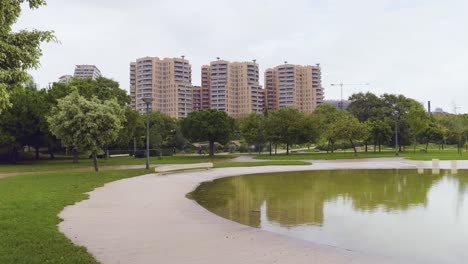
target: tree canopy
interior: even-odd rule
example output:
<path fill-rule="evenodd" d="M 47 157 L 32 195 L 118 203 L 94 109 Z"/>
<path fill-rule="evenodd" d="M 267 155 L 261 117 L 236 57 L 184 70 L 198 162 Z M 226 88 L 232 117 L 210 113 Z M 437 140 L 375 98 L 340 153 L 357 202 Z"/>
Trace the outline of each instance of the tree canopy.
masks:
<path fill-rule="evenodd" d="M 53 109 L 51 115 L 47 117 L 50 127 L 51 132 L 61 140 L 63 145 L 74 149 L 76 151 L 83 150 L 92 151 L 95 169 L 98 172 L 97 159 L 97 152 L 102 150 L 105 147 L 113 143 L 116 139 L 125 119 L 124 110 L 117 104 L 116 100 L 107 100 L 103 102 L 96 98 L 89 100 L 81 96 L 76 92 L 58 100 L 57 107 Z"/>
<path fill-rule="evenodd" d="M 21 13 L 21 3 L 28 2 L 30 9 L 35 9 L 46 4 L 45 0 L 10 0 L 8 1 L 0 1 L 0 93 L 0 113 L 9 106 L 11 105 L 10 98 L 11 92 L 30 80 L 30 77 L 26 71 L 39 67 L 39 60 L 42 54 L 40 46 L 42 42 L 49 42 L 55 39 L 52 31 L 26 30 L 21 30 L 18 32 L 13 32 L 12 27 L 17 20 Z"/>
<path fill-rule="evenodd" d="M 192 112 L 181 122 L 182 132 L 184 136 L 193 142 L 200 141 L 209 141 L 209 155 L 214 156 L 214 143 L 217 142 L 224 144 L 228 142 L 232 136 L 235 128 L 235 120 L 224 112 L 214 109 L 208 109 Z"/>

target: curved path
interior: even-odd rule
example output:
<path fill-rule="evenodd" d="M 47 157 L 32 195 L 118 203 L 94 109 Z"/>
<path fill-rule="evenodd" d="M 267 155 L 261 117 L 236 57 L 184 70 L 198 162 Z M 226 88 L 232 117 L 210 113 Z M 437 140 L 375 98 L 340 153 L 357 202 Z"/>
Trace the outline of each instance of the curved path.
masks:
<path fill-rule="evenodd" d="M 417 162 L 397 158 L 387 159 L 324 161 L 315 161 L 311 166 L 274 166 L 239 168 L 228 168 L 176 173 L 163 176 L 156 174 L 152 174 L 116 181 L 90 192 L 90 199 L 65 208 L 59 215 L 65 220 L 59 225 L 59 229 L 76 244 L 85 246 L 96 259 L 103 263 L 251 263 L 360 263 L 392 263 L 391 260 L 300 240 L 264 231 L 236 223 L 213 214 L 189 199 L 185 198 L 185 194 L 193 190 L 201 182 L 222 177 L 253 173 L 332 169 L 384 169 L 397 168 L 416 169 Z M 468 162 L 459 161 L 459 168 L 468 168 Z M 449 162 L 441 162 L 441 167 L 448 168 Z M 425 162 L 426 168 L 431 163 Z"/>

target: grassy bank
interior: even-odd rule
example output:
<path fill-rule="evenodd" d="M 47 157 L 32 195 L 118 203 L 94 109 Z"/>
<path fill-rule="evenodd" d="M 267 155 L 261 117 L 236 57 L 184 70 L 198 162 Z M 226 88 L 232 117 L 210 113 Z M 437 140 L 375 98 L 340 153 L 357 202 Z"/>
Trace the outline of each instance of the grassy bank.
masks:
<path fill-rule="evenodd" d="M 21 161 L 16 164 L 0 164 L 0 173 L 27 172 L 49 171 L 64 170 L 68 171 L 86 168 L 92 169 L 93 164 L 91 159 L 82 159 L 76 164 L 72 163 L 71 157 L 52 160 L 33 160 Z M 205 162 L 217 162 L 236 157 L 237 155 L 221 155 L 210 158 L 209 156 L 185 156 L 180 155 L 176 156 L 150 157 L 150 164 L 181 164 Z M 140 165 L 145 165 L 146 160 L 145 158 L 123 157 L 114 157 L 116 158 L 102 159 L 98 159 L 99 167 L 105 169 L 106 166 Z"/>
<path fill-rule="evenodd" d="M 284 166 L 293 165 L 311 165 L 311 163 L 310 162 L 298 161 L 291 160 L 283 161 L 279 160 L 277 161 L 269 161 L 249 162 L 220 162 L 214 163 L 214 168 L 236 167 L 244 167 L 265 166 L 271 166 L 280 165 Z"/>
<path fill-rule="evenodd" d="M 106 183 L 124 178 L 145 174 L 146 170 L 140 169 L 138 170 L 106 171 L 97 173 L 87 172 L 78 172 L 35 174 L 17 176 L 4 179 L 0 179 L 0 263 L 97 263 L 95 259 L 87 252 L 85 248 L 74 245 L 58 230 L 57 224 L 61 221 L 57 215 L 65 206 L 70 205 L 87 198 L 86 193 Z"/>
<path fill-rule="evenodd" d="M 316 153 L 293 153 L 288 155 L 284 154 L 271 155 L 267 154 L 256 155 L 256 159 L 269 160 L 325 160 L 348 159 L 376 158 L 395 157 L 401 157 L 414 160 L 430 160 L 436 158 L 442 160 L 468 160 L 468 153 L 463 152 L 463 155 L 459 155 L 456 150 L 450 150 L 430 150 L 426 153 L 421 151 L 414 153 L 411 151 L 400 152 L 399 156 L 396 156 L 394 151 L 372 152 L 360 152 L 355 156 L 353 151 L 329 153 L 320 152 Z"/>

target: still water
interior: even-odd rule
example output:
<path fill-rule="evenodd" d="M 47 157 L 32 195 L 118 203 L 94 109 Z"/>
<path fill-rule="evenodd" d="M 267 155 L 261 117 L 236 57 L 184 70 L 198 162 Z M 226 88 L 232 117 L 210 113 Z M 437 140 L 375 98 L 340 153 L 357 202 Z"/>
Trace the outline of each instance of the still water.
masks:
<path fill-rule="evenodd" d="M 411 170 L 342 170 L 340 171 L 312 171 L 248 175 L 218 179 L 211 182 L 202 183 L 191 195 L 198 203 L 213 213 L 246 225 L 297 238 L 347 249 L 368 254 L 390 257 L 399 263 L 468 263 L 468 171 L 459 171 L 457 175 L 451 175 L 449 171 L 443 171 L 438 175 L 433 175 L 427 170 L 423 175 Z"/>

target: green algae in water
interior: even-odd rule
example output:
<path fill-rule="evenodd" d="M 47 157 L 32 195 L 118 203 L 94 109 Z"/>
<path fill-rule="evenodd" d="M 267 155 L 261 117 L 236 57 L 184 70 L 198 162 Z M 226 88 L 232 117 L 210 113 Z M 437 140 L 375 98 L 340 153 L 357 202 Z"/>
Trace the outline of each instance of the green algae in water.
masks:
<path fill-rule="evenodd" d="M 468 171 L 459 171 L 458 175 L 450 175 L 448 171 L 443 171 L 438 175 L 433 175 L 428 171 L 422 175 L 412 170 L 337 170 L 332 171 L 312 171 L 248 175 L 218 179 L 210 182 L 202 183 L 190 196 L 201 205 L 213 213 L 242 224 L 310 241 L 339 247 L 364 253 L 391 257 L 400 263 L 468 263 L 468 185 Z"/>

